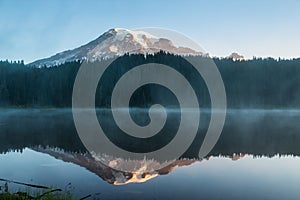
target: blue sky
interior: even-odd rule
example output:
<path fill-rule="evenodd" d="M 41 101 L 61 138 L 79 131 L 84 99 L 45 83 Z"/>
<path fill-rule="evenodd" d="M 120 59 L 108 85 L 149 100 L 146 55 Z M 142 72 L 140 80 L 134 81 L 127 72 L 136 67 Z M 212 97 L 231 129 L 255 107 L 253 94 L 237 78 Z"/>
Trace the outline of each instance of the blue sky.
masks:
<path fill-rule="evenodd" d="M 74 48 L 84 44 L 96 38 L 104 32 L 113 27 L 119 27 L 131 29 L 143 27 L 158 27 L 176 30 L 189 36 L 197 42 L 208 52 L 212 55 L 225 56 L 233 52 L 237 52 L 249 58 L 253 56 L 262 57 L 283 57 L 287 58 L 300 57 L 300 1 L 294 0 L 205 0 L 172 1 L 168 0 L 154 0 L 150 1 L 134 0 L 81 0 L 30 0 L 26 1 L 18 0 L 0 0 L 0 59 L 18 60 L 23 59 L 27 63 L 43 57 L 47 57 L 61 51 Z"/>

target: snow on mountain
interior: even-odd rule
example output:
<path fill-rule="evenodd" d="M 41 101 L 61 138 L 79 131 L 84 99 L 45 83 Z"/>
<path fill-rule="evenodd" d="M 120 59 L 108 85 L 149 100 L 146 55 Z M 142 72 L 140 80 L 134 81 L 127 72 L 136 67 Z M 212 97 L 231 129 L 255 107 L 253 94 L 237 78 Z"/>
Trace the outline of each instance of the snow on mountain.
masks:
<path fill-rule="evenodd" d="M 92 61 L 110 58 L 117 56 L 121 56 L 126 53 L 135 54 L 153 54 L 162 50 L 173 54 L 180 55 L 203 55 L 203 53 L 199 52 L 187 47 L 179 47 L 175 46 L 171 40 L 164 38 L 160 38 L 143 31 L 131 30 L 120 28 L 115 28 L 109 30 L 96 39 L 83 46 L 76 48 L 72 50 L 68 50 L 57 54 L 48 58 L 43 59 L 32 62 L 30 65 L 39 66 L 47 66 L 47 67 L 60 64 L 71 61 L 88 59 L 86 60 Z"/>
<path fill-rule="evenodd" d="M 244 56 L 237 54 L 239 53 L 234 52 L 227 57 L 227 58 L 231 59 L 235 61 L 241 61 L 245 60 Z"/>

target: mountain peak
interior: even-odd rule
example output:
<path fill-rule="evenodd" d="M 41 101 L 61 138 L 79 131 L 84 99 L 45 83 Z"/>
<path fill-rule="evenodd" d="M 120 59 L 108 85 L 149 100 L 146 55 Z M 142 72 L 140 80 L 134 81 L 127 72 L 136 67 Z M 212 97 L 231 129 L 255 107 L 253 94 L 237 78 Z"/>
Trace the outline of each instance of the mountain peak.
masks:
<path fill-rule="evenodd" d="M 70 50 L 62 52 L 48 58 L 43 59 L 35 61 L 30 65 L 41 66 L 47 66 L 47 67 L 60 64 L 67 62 L 78 60 L 88 60 L 92 61 L 110 58 L 117 56 L 121 56 L 127 53 L 132 54 L 153 54 L 158 52 L 162 50 L 166 52 L 178 55 L 203 55 L 203 53 L 199 52 L 187 47 L 179 47 L 175 46 L 173 42 L 167 38 L 163 38 L 155 36 L 147 32 L 139 30 L 131 30 L 123 28 L 112 28 L 107 31 L 96 39 L 83 46 Z"/>
<path fill-rule="evenodd" d="M 241 55 L 235 52 L 234 52 L 230 54 L 227 58 L 231 59 L 235 61 L 240 61 L 245 60 L 244 56 Z"/>

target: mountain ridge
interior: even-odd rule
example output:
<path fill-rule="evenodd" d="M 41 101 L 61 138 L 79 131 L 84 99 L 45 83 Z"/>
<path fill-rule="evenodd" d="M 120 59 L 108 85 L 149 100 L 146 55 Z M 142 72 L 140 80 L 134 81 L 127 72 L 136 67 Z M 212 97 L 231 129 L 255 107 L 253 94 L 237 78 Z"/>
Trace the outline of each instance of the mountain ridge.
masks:
<path fill-rule="evenodd" d="M 42 66 L 46 66 L 48 67 L 61 64 L 68 62 L 82 60 L 87 60 L 92 61 L 105 59 L 112 58 L 117 56 L 121 56 L 127 53 L 132 54 L 153 54 L 158 52 L 162 50 L 169 53 L 177 55 L 205 55 L 204 53 L 192 49 L 188 47 L 176 46 L 170 39 L 155 36 L 147 32 L 138 30 L 131 30 L 120 28 L 112 28 L 107 31 L 94 40 L 86 44 L 71 50 L 63 51 L 47 58 L 36 60 L 28 65 L 41 67 Z"/>

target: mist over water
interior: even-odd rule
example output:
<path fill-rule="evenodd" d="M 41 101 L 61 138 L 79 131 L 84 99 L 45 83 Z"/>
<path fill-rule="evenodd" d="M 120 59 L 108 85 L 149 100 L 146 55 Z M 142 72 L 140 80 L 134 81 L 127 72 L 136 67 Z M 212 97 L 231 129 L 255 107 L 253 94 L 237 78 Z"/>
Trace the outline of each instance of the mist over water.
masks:
<path fill-rule="evenodd" d="M 74 123 L 71 109 L 0 109 L 0 157 L 1 161 L 0 178 L 17 180 L 22 182 L 46 185 L 54 185 L 59 188 L 64 188 L 70 182 L 74 193 L 77 197 L 100 192 L 105 199 L 116 199 L 125 194 L 127 199 L 137 199 L 168 198 L 176 194 L 179 199 L 198 196 L 203 198 L 238 199 L 247 195 L 248 199 L 259 198 L 272 199 L 293 198 L 300 195 L 296 186 L 300 183 L 300 178 L 296 169 L 299 164 L 300 147 L 300 110 L 296 109 L 228 109 L 224 128 L 220 137 L 214 148 L 204 160 L 199 160 L 197 156 L 208 126 L 212 112 L 219 112 L 218 110 L 200 109 L 200 119 L 199 130 L 192 144 L 176 163 L 160 170 L 150 173 L 139 174 L 138 172 L 126 173 L 114 170 L 95 160 L 88 154 L 77 133 Z M 103 119 L 112 141 L 134 151 L 148 150 L 168 143 L 173 137 L 169 130 L 176 130 L 180 121 L 180 110 L 167 108 L 167 117 L 173 120 L 167 121 L 160 136 L 152 141 L 152 145 L 141 146 L 128 141 L 125 137 L 116 136 L 115 122 L 111 122 L 109 116 L 109 109 L 97 109 L 97 117 Z M 131 108 L 130 114 L 135 123 L 142 125 L 149 123 L 149 109 Z M 10 190 L 18 190 L 20 186 L 9 183 Z M 193 112 L 193 109 L 181 109 L 182 112 Z M 211 193 L 213 187 L 222 193 Z M 140 184 L 127 184 L 132 182 L 140 182 Z M 122 187 L 115 187 L 120 184 L 126 184 Z M 152 112 L 163 112 L 159 109 Z M 121 108 L 118 112 L 125 112 Z M 184 191 L 181 189 L 184 182 Z"/>
<path fill-rule="evenodd" d="M 210 154 L 216 154 L 248 153 L 262 155 L 288 154 L 295 155 L 300 155 L 299 144 L 300 118 L 300 110 L 296 109 L 276 109 L 272 110 L 262 109 L 228 109 L 224 128 L 220 138 L 217 144 Z M 41 145 L 62 148 L 71 151 L 85 151 L 85 147 L 81 142 L 77 134 L 74 124 L 71 109 L 1 109 L 0 116 L 0 148 L 2 152 Z M 196 157 L 196 152 L 200 146 L 211 117 L 211 112 L 219 112 L 208 109 L 200 109 L 201 114 L 198 133 L 191 147 L 188 151 L 188 156 Z M 149 122 L 149 109 L 134 108 L 130 111 L 132 119 L 138 124 L 145 125 Z M 103 119 L 110 136 L 114 136 L 115 124 L 108 116 L 108 109 L 97 109 L 97 117 Z M 176 109 L 167 109 L 168 117 L 171 117 L 172 121 L 167 121 L 165 130 L 171 129 L 175 131 L 180 121 L 180 110 Z M 166 138 L 168 134 L 172 138 L 168 130 L 160 134 Z M 183 109 L 182 112 L 193 112 L 193 109 Z M 126 143 L 126 138 L 124 138 L 123 143 Z M 160 141 L 161 137 L 156 139 Z M 119 112 L 123 112 L 121 108 Z"/>

